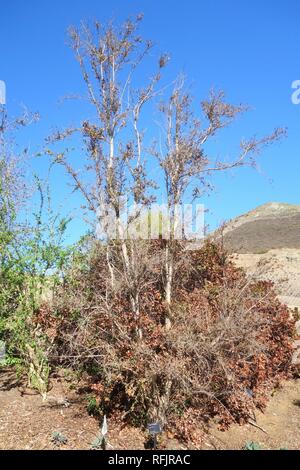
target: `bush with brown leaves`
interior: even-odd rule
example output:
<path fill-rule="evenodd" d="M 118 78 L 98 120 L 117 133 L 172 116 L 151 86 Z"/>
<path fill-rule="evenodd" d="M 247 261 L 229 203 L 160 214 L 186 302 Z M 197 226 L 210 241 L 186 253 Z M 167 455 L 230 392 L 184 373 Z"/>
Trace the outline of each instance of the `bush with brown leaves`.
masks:
<path fill-rule="evenodd" d="M 53 358 L 59 358 L 59 362 L 89 371 L 97 399 L 105 413 L 119 412 L 123 419 L 144 426 L 149 419 L 159 419 L 166 428 L 172 426 L 179 438 L 192 439 L 200 422 L 216 416 L 223 429 L 233 422 L 243 423 L 253 418 L 255 407 L 264 408 L 270 390 L 290 374 L 294 324 L 290 319 L 288 310 L 277 299 L 271 283 L 250 281 L 241 269 L 235 267 L 220 246 L 209 242 L 199 251 L 179 251 L 177 258 L 182 261 L 181 269 L 177 271 L 175 298 L 172 307 L 172 327 L 167 332 L 163 323 L 165 307 L 161 286 L 159 263 L 161 245 L 159 241 L 148 248 L 144 287 L 141 291 L 141 311 L 138 319 L 134 318 L 131 312 L 128 294 L 121 284 L 118 292 L 108 292 L 105 283 L 107 267 L 99 246 L 84 268 L 73 269 L 66 278 L 44 327 L 46 333 L 55 331 L 55 338 L 51 337 Z M 137 336 L 137 328 L 143 334 Z"/>

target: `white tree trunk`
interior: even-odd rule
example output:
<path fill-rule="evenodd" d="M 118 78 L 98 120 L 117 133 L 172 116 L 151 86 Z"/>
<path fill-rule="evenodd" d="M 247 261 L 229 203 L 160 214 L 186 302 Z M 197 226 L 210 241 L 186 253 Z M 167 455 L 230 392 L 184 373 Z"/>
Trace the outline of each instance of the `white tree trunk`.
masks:
<path fill-rule="evenodd" d="M 170 309 L 172 297 L 173 272 L 173 257 L 170 249 L 169 242 L 168 240 L 167 242 L 166 249 L 165 272 L 166 279 L 165 280 L 165 298 L 167 305 L 167 307 L 169 311 L 165 319 L 165 326 L 168 331 L 171 328 Z"/>

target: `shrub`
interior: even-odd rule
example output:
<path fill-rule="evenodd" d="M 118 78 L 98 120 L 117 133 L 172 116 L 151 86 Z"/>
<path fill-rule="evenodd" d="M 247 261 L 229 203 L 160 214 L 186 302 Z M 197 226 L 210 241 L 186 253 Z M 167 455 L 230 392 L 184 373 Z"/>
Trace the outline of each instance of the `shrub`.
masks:
<path fill-rule="evenodd" d="M 27 117 L 10 122 L 7 117 L 4 109 L 0 108 L 0 273 L 0 340 L 5 342 L 8 355 L 8 363 L 18 365 L 19 371 L 27 371 L 29 384 L 39 390 L 42 394 L 46 393 L 50 369 L 47 360 L 48 345 L 44 334 L 33 320 L 33 316 L 40 306 L 42 298 L 47 289 L 50 293 L 56 284 L 61 282 L 61 272 L 68 259 L 69 251 L 64 245 L 63 238 L 69 220 L 53 213 L 51 206 L 51 199 L 48 187 L 37 176 L 31 190 L 35 189 L 39 196 L 39 205 L 33 212 L 30 220 L 26 221 L 24 208 L 25 197 L 29 191 L 24 179 L 23 158 L 15 152 L 13 131 L 19 126 L 24 126 L 28 121 Z"/>
<path fill-rule="evenodd" d="M 200 421 L 216 415 L 222 428 L 226 428 L 231 422 L 245 423 L 251 418 L 255 407 L 264 408 L 267 400 L 268 390 L 289 375 L 292 355 L 292 339 L 294 324 L 290 319 L 287 309 L 279 303 L 270 283 L 249 281 L 241 269 L 237 269 L 228 259 L 221 247 L 209 242 L 199 251 L 178 253 L 183 260 L 185 268 L 181 270 L 183 283 L 176 282 L 176 299 L 172 307 L 172 328 L 168 331 L 164 328 L 163 321 L 165 305 L 163 300 L 158 266 L 160 241 L 148 251 L 150 269 L 147 273 L 147 285 L 141 293 L 142 307 L 138 321 L 132 316 L 128 295 L 120 288 L 119 292 L 108 296 L 105 283 L 107 266 L 100 246 L 92 252 L 88 267 L 74 267 L 66 278 L 64 287 L 56 296 L 51 315 L 47 315 L 47 322 L 56 322 L 54 345 L 56 357 L 75 368 L 82 366 L 87 370 L 92 371 L 93 389 L 102 411 L 107 414 L 119 411 L 123 418 L 139 425 L 145 425 L 149 419 L 158 419 L 165 427 L 172 426 L 181 438 L 196 436 Z M 137 326 L 142 335 L 137 337 Z"/>

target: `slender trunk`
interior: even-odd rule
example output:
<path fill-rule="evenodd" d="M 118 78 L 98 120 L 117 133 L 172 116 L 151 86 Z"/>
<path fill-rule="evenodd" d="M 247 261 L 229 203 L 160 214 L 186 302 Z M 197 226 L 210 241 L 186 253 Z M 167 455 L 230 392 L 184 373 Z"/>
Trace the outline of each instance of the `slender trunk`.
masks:
<path fill-rule="evenodd" d="M 171 390 L 172 386 L 172 380 L 167 380 L 161 387 L 161 384 L 158 384 L 158 377 L 154 375 L 152 385 L 152 395 L 153 399 L 151 405 L 149 413 L 149 419 L 153 422 L 159 422 L 163 429 L 167 422 L 167 416 L 168 410 L 170 403 Z"/>
<path fill-rule="evenodd" d="M 110 250 L 109 243 L 106 250 L 106 253 L 107 263 L 109 270 L 110 274 L 111 288 L 113 292 L 115 289 L 115 277 L 113 268 L 112 264 L 110 260 Z"/>
<path fill-rule="evenodd" d="M 177 228 L 178 222 L 177 203 L 171 202 L 173 203 L 169 205 L 170 229 L 169 238 L 166 242 L 165 251 L 165 298 L 167 306 L 167 314 L 165 320 L 165 326 L 168 331 L 171 327 L 171 307 L 173 290 L 174 268 L 174 242 L 176 238 Z"/>
<path fill-rule="evenodd" d="M 165 327 L 168 331 L 171 327 L 171 320 L 170 316 L 172 293 L 173 270 L 173 259 L 172 252 L 169 240 L 168 240 L 166 245 L 165 256 L 165 298 L 167 305 L 167 313 L 165 319 Z"/>
<path fill-rule="evenodd" d="M 126 241 L 125 241 L 121 232 L 120 226 L 121 222 L 118 220 L 119 231 L 118 229 L 119 236 L 121 243 L 122 256 L 123 260 L 124 272 L 126 280 L 129 290 L 129 296 L 133 315 L 136 321 L 137 325 L 136 330 L 137 336 L 140 340 L 142 337 L 142 329 L 138 326 L 139 320 L 140 311 L 139 306 L 139 294 L 136 288 L 134 280 L 135 274 L 133 270 L 134 266 L 128 252 Z"/>

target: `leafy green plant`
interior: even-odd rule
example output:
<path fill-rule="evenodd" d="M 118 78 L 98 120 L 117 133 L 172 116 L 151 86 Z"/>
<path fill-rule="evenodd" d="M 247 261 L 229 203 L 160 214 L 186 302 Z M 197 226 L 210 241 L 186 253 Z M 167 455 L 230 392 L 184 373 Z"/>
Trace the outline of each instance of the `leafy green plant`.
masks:
<path fill-rule="evenodd" d="M 0 130 L 0 339 L 6 343 L 7 351 L 6 363 L 18 366 L 19 371 L 26 371 L 28 376 L 28 384 L 43 395 L 47 392 L 50 369 L 47 356 L 49 347 L 47 335 L 40 331 L 39 322 L 36 316 L 45 297 L 49 298 L 53 295 L 55 287 L 62 281 L 62 270 L 67 263 L 71 250 L 65 246 L 64 237 L 70 218 L 61 216 L 53 211 L 50 191 L 48 183 L 35 176 L 31 191 L 34 195 L 35 208 L 27 218 L 25 199 L 21 201 L 20 189 L 27 186 L 22 178 L 19 166 L 19 161 L 12 157 L 10 147 L 7 143 L 7 124 L 3 117 L 3 124 Z M 22 213 L 20 217 L 20 207 L 22 207 Z"/>
<path fill-rule="evenodd" d="M 88 398 L 87 407 L 87 411 L 89 415 L 94 416 L 100 416 L 101 412 L 101 410 L 99 405 L 97 402 L 96 398 L 93 396 Z"/>

